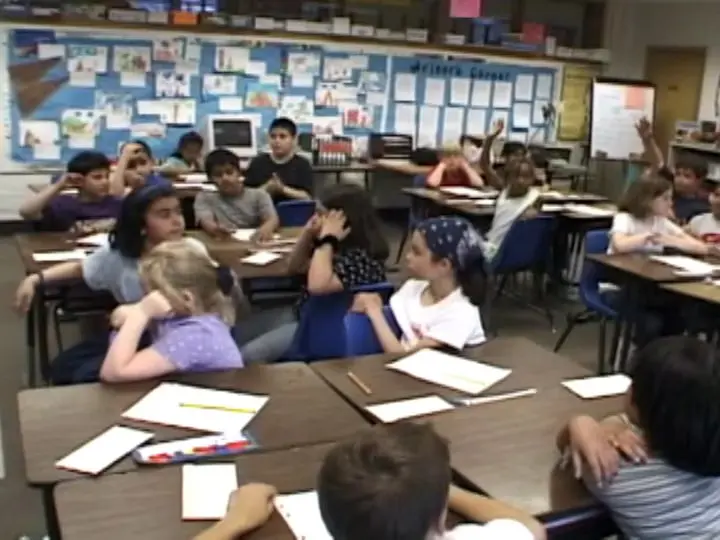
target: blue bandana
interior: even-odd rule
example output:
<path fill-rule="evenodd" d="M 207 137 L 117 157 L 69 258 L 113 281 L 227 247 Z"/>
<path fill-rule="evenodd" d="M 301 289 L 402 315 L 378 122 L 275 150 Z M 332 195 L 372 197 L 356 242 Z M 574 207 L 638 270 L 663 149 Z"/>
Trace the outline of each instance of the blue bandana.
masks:
<path fill-rule="evenodd" d="M 464 218 L 444 216 L 425 220 L 418 225 L 417 230 L 423 234 L 429 249 L 435 256 L 448 259 L 456 270 L 465 271 L 483 259 L 483 239 L 470 222 Z"/>

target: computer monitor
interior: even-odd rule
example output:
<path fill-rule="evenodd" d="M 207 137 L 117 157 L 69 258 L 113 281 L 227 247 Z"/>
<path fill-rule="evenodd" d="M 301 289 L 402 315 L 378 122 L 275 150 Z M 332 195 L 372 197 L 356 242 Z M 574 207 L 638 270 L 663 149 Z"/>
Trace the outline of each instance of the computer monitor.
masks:
<path fill-rule="evenodd" d="M 258 124 L 257 115 L 241 114 L 218 114 L 206 116 L 204 133 L 205 145 L 208 152 L 219 148 L 223 148 L 233 151 L 242 160 L 252 159 L 258 153 L 257 134 Z"/>

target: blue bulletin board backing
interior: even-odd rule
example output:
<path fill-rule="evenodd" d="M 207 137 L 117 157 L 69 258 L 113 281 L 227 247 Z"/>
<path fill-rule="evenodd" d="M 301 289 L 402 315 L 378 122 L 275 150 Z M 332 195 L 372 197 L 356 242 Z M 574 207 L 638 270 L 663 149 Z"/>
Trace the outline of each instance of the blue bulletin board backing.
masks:
<path fill-rule="evenodd" d="M 122 142 L 140 138 L 149 144 L 157 158 L 164 159 L 174 151 L 179 136 L 192 129 L 202 130 L 203 120 L 209 114 L 257 114 L 260 140 L 263 145 L 268 125 L 277 116 L 289 116 L 297 122 L 301 132 L 332 133 L 353 136 L 361 147 L 371 132 L 399 132 L 414 135 L 418 145 L 435 146 L 457 139 L 461 133 L 484 134 L 496 117 L 506 118 L 507 137 L 521 140 L 539 129 L 538 143 L 549 136 L 538 111 L 555 97 L 557 68 L 419 56 L 398 56 L 349 51 L 348 46 L 312 46 L 275 42 L 249 42 L 227 36 L 183 37 L 150 35 L 141 31 L 119 35 L 83 30 L 56 32 L 51 30 L 19 29 L 9 31 L 7 57 L 10 98 L 11 158 L 15 162 L 54 165 L 65 163 L 79 150 L 96 149 L 115 157 Z"/>

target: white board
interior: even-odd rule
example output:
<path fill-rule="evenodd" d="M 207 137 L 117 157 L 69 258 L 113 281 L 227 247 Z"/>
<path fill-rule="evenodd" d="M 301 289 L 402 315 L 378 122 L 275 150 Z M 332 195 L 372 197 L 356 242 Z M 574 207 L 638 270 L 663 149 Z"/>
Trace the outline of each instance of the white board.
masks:
<path fill-rule="evenodd" d="M 655 87 L 648 83 L 628 81 L 594 79 L 592 87 L 590 142 L 590 156 L 616 160 L 627 160 L 631 154 L 643 154 L 643 146 L 634 125 L 644 116 L 652 123 L 654 121 L 655 101 Z"/>

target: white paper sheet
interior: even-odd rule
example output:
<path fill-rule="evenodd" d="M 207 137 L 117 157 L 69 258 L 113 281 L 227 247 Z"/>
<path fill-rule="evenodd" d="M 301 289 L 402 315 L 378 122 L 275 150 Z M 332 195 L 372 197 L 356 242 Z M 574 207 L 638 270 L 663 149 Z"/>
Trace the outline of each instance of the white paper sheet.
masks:
<path fill-rule="evenodd" d="M 477 107 L 486 108 L 490 106 L 490 102 L 492 85 L 492 81 L 480 80 L 474 80 L 472 85 L 471 102 L 471 107 Z"/>
<path fill-rule="evenodd" d="M 417 115 L 417 107 L 413 104 L 409 104 L 397 103 L 395 107 L 394 126 L 394 131 L 399 134 L 411 135 L 415 139 L 417 128 L 417 123 L 416 119 Z"/>
<path fill-rule="evenodd" d="M 367 406 L 366 410 L 381 421 L 385 423 L 391 423 L 402 419 L 420 416 L 445 411 L 452 410 L 454 407 L 439 396 L 433 395 L 423 397 L 400 400 Z"/>
<path fill-rule="evenodd" d="M 431 148 L 435 148 L 439 145 L 437 140 L 439 131 L 440 109 L 434 106 L 421 106 L 419 114 L 417 146 L 426 146 Z"/>
<path fill-rule="evenodd" d="M 85 251 L 80 249 L 74 249 L 76 250 L 58 251 L 53 251 L 33 253 L 33 257 L 34 261 L 42 263 L 47 262 L 60 262 L 81 260 L 85 259 L 87 255 Z"/>
<path fill-rule="evenodd" d="M 120 426 L 114 426 L 93 439 L 54 464 L 57 468 L 96 475 L 106 469 L 139 446 L 153 437 L 152 433 Z"/>
<path fill-rule="evenodd" d="M 444 107 L 443 123 L 442 142 L 444 144 L 456 144 L 460 137 L 463 133 L 464 127 L 465 108 L 459 107 Z"/>
<path fill-rule="evenodd" d="M 454 196 L 472 198 L 494 198 L 498 195 L 496 191 L 483 191 L 478 189 L 461 186 L 448 186 L 444 187 L 440 187 L 439 190 L 444 193 Z"/>
<path fill-rule="evenodd" d="M 107 246 L 109 243 L 108 233 L 98 233 L 91 235 L 87 236 L 77 239 L 76 243 L 80 245 L 87 245 L 100 247 Z"/>
<path fill-rule="evenodd" d="M 256 231 L 256 229 L 238 229 L 231 235 L 235 240 L 247 242 L 251 241 L 252 238 Z"/>
<path fill-rule="evenodd" d="M 471 80 L 464 78 L 452 78 L 450 86 L 450 97 L 449 101 L 451 105 L 456 105 L 466 107 L 470 100 Z"/>
<path fill-rule="evenodd" d="M 612 210 L 594 207 L 589 205 L 569 203 L 564 205 L 564 210 L 567 212 L 590 216 L 597 217 L 612 217 L 616 212 Z"/>
<path fill-rule="evenodd" d="M 563 381 L 562 385 L 575 394 L 584 399 L 591 399 L 623 394 L 627 391 L 631 383 L 631 379 L 627 376 L 623 374 L 614 374 L 606 376 L 593 377 Z"/>
<path fill-rule="evenodd" d="M 208 182 L 208 178 L 206 173 L 190 173 L 181 175 L 180 176 L 185 182 L 202 183 Z"/>
<path fill-rule="evenodd" d="M 182 520 L 220 520 L 226 515 L 230 495 L 238 487 L 236 467 L 233 463 L 224 463 L 220 464 L 186 464 L 182 466 Z"/>
<path fill-rule="evenodd" d="M 513 108 L 513 128 L 529 129 L 531 124 L 531 120 L 532 108 L 530 103 L 516 103 Z"/>
<path fill-rule="evenodd" d="M 720 272 L 720 266 L 711 264 L 700 260 L 694 259 L 690 257 L 678 255 L 665 256 L 659 255 L 649 257 L 652 260 L 670 266 L 684 273 L 695 275 L 710 275 L 716 272 Z"/>
<path fill-rule="evenodd" d="M 315 491 L 276 496 L 274 504 L 278 512 L 283 518 L 297 540 L 333 540 L 325 526 L 319 508 L 318 497 Z"/>
<path fill-rule="evenodd" d="M 446 87 L 444 79 L 434 78 L 427 78 L 425 82 L 425 89 L 424 104 L 428 105 L 445 106 L 445 89 Z"/>
<path fill-rule="evenodd" d="M 399 73 L 401 74 L 396 74 L 394 84 L 394 97 L 395 101 L 416 102 L 416 76 L 413 74 L 409 74 Z"/>
<path fill-rule="evenodd" d="M 521 74 L 516 77 L 515 86 L 515 99 L 519 101 L 532 101 L 535 81 L 535 76 L 530 74 Z"/>
<path fill-rule="evenodd" d="M 510 108 L 512 104 L 512 95 L 513 87 L 512 83 L 503 81 L 494 81 L 493 102 L 493 108 Z"/>
<path fill-rule="evenodd" d="M 487 109 L 468 109 L 467 111 L 465 132 L 469 134 L 485 134 L 487 131 Z"/>
<path fill-rule="evenodd" d="M 536 99 L 544 99 L 549 100 L 552 98 L 551 94 L 552 80 L 552 76 L 545 74 L 541 74 L 537 76 L 537 82 L 535 94 Z"/>
<path fill-rule="evenodd" d="M 203 388 L 173 383 L 162 383 L 147 394 L 123 413 L 122 417 L 145 422 L 182 427 L 213 433 L 241 432 L 268 401 L 269 397 Z"/>
<path fill-rule="evenodd" d="M 402 372 L 408 375 L 425 381 L 471 394 L 478 394 L 509 376 L 512 370 L 500 368 L 486 364 L 469 360 L 430 349 L 423 349 L 386 366 L 390 369 Z"/>
<path fill-rule="evenodd" d="M 258 251 L 240 260 L 244 264 L 249 264 L 259 266 L 264 266 L 276 261 L 282 258 L 282 255 L 268 251 Z"/>

